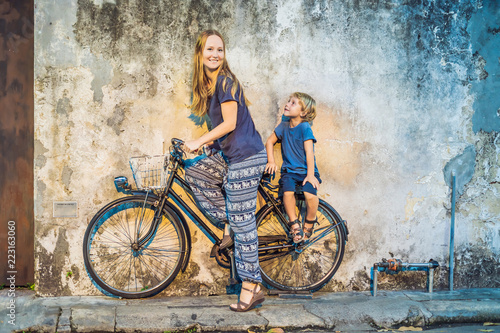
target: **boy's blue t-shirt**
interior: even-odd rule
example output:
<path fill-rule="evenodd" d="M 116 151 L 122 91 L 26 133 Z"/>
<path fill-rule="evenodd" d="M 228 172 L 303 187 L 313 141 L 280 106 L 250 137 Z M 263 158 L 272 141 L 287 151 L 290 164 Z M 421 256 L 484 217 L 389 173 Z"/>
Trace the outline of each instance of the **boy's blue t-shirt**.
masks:
<path fill-rule="evenodd" d="M 317 142 L 313 134 L 312 128 L 308 122 L 304 122 L 291 129 L 290 124 L 287 120 L 286 122 L 282 122 L 276 127 L 274 131 L 279 141 L 281 141 L 281 149 L 283 161 L 281 169 L 281 173 L 288 172 L 288 173 L 307 174 L 307 164 L 306 155 L 304 147 L 304 142 L 308 140 L 313 140 L 313 144 Z M 316 164 L 316 160 L 314 158 L 314 171 L 318 176 L 319 174 Z"/>
<path fill-rule="evenodd" d="M 233 98 L 231 91 L 233 84 L 233 80 L 229 77 L 221 75 L 217 79 L 216 88 L 214 93 L 210 100 L 208 112 L 213 128 L 219 125 L 223 120 L 221 109 L 221 104 L 230 101 L 236 101 L 238 105 L 236 129 L 217 140 L 225 156 L 231 164 L 243 161 L 245 159 L 258 153 L 265 148 L 260 135 L 257 131 L 242 94 L 240 101 L 240 87 L 239 85 Z M 224 89 L 222 85 L 224 78 L 226 78 L 226 83 Z"/>

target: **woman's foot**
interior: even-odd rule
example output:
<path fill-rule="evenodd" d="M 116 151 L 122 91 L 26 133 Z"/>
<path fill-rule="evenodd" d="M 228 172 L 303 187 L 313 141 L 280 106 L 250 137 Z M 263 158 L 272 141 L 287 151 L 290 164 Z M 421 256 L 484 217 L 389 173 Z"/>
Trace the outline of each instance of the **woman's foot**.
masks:
<path fill-rule="evenodd" d="M 304 236 L 304 233 L 301 227 L 301 225 L 298 219 L 294 220 L 296 221 L 292 221 L 288 222 L 288 225 L 290 229 L 290 234 L 292 237 L 294 243 L 298 243 L 301 242 Z"/>
<path fill-rule="evenodd" d="M 245 312 L 250 310 L 254 308 L 265 300 L 264 293 L 259 285 L 259 284 L 244 281 L 242 285 L 242 289 L 240 295 L 238 303 L 230 305 L 230 310 L 238 312 Z"/>
<path fill-rule="evenodd" d="M 317 224 L 318 224 L 317 219 L 310 221 L 312 220 L 309 220 L 305 219 L 303 231 L 304 231 L 304 240 L 308 240 L 312 235 L 314 230 L 314 225 Z"/>

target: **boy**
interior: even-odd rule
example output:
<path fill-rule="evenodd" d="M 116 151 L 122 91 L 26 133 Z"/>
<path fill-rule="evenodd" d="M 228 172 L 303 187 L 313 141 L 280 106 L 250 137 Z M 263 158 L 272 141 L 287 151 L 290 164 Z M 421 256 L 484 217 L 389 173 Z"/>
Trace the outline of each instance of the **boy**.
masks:
<path fill-rule="evenodd" d="M 284 115 L 290 119 L 277 126 L 266 142 L 266 148 L 268 160 L 265 171 L 273 174 L 278 168 L 274 159 L 273 147 L 276 142 L 281 141 L 281 149 L 283 160 L 280 183 L 283 191 L 283 199 L 285 210 L 289 218 L 288 225 L 295 244 L 312 237 L 314 226 L 317 222 L 316 216 L 319 200 L 317 196 L 317 190 L 321 182 L 315 161 L 314 148 L 315 139 L 309 123 L 316 117 L 316 102 L 312 97 L 304 93 L 297 92 L 292 94 L 284 108 Z M 297 217 L 295 197 L 295 185 L 301 185 L 306 200 L 307 212 L 303 230 Z"/>

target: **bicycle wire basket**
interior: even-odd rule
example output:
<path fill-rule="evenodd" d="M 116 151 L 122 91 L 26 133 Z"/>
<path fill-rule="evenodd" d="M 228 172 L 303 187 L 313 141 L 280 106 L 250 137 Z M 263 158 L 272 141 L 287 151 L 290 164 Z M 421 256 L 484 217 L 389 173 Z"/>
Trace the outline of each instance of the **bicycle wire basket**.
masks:
<path fill-rule="evenodd" d="M 154 155 L 148 156 L 131 157 L 129 161 L 135 183 L 138 189 L 160 189 L 165 187 L 168 176 L 168 155 Z"/>

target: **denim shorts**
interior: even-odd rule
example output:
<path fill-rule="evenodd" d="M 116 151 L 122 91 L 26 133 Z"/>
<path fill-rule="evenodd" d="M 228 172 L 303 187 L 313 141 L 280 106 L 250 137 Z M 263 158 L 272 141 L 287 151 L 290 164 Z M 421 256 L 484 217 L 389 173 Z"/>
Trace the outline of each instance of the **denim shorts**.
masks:
<path fill-rule="evenodd" d="M 297 186 L 302 189 L 303 192 L 307 192 L 317 196 L 317 189 L 309 182 L 302 186 L 302 182 L 303 182 L 307 175 L 305 174 L 286 173 L 282 173 L 279 183 L 280 183 L 280 192 L 295 192 Z M 319 176 L 319 174 L 315 174 L 315 177 L 318 179 L 319 183 L 323 183 Z"/>

